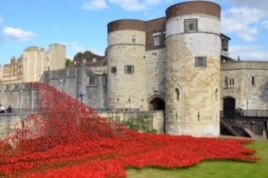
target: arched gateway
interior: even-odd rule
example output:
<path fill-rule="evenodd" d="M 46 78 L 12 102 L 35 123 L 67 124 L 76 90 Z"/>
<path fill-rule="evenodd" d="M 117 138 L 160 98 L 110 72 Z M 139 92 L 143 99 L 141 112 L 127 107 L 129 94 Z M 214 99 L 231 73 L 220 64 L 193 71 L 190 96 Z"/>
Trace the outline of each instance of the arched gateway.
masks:
<path fill-rule="evenodd" d="M 224 118 L 234 118 L 235 116 L 236 101 L 235 98 L 231 97 L 227 97 L 223 99 L 223 114 Z"/>
<path fill-rule="evenodd" d="M 165 110 L 165 103 L 160 97 L 156 96 L 154 97 L 153 98 L 149 100 L 149 110 Z"/>

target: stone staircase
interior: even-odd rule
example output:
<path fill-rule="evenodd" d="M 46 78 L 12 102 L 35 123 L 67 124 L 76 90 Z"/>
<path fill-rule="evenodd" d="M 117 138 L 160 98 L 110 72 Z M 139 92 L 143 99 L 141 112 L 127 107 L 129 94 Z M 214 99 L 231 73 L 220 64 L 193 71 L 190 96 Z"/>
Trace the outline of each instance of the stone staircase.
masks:
<path fill-rule="evenodd" d="M 221 118 L 221 122 L 220 120 L 221 127 L 225 128 L 226 129 L 234 136 L 250 137 L 252 136 L 243 128 L 243 127 L 239 125 L 234 122 L 231 121 L 227 119 Z"/>

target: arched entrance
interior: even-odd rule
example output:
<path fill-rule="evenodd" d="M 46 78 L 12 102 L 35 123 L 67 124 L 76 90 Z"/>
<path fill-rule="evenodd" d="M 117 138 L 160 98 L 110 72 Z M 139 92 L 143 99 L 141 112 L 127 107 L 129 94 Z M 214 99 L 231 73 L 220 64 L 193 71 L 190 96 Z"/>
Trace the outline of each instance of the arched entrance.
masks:
<path fill-rule="evenodd" d="M 231 97 L 227 97 L 223 99 L 223 114 L 224 118 L 234 118 L 235 116 L 236 101 L 235 98 Z"/>
<path fill-rule="evenodd" d="M 150 100 L 149 105 L 149 110 L 165 110 L 165 102 L 161 99 L 158 97 L 154 97 L 154 98 Z"/>

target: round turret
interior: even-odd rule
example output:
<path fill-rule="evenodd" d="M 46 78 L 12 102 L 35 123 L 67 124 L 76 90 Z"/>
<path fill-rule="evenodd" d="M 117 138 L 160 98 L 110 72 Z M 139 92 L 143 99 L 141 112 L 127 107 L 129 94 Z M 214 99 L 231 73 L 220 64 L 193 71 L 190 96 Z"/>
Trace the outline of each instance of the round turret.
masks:
<path fill-rule="evenodd" d="M 107 98 L 107 107 L 110 109 L 137 109 L 142 110 L 146 109 L 147 105 L 145 101 L 146 99 L 146 83 L 145 42 L 145 34 L 146 26 L 145 22 L 138 20 L 117 20 L 119 21 L 114 21 L 108 24 L 108 46 L 107 50 L 108 68 L 108 75 Z"/>
<path fill-rule="evenodd" d="M 184 134 L 198 136 L 219 136 L 219 119 L 220 101 L 219 97 L 220 81 L 220 51 L 221 47 L 220 32 L 220 6 L 212 2 L 200 1 L 190 1 L 173 5 L 166 10 L 166 47 L 167 51 L 166 68 L 166 130 L 167 134 L 176 134 L 180 135 Z"/>

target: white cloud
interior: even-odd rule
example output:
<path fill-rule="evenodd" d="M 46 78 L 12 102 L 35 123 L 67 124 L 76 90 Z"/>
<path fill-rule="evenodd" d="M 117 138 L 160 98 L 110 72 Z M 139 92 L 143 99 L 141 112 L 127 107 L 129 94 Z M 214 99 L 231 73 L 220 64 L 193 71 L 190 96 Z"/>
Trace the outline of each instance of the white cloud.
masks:
<path fill-rule="evenodd" d="M 241 6 L 247 6 L 252 8 L 256 8 L 265 10 L 268 9 L 268 2 L 267 0 L 226 0 L 228 1 L 236 5 Z M 268 13 L 267 10 L 266 13 Z M 225 1 L 227 1 L 225 0 L 223 0 Z"/>
<path fill-rule="evenodd" d="M 169 3 L 170 3 L 174 0 L 87 0 L 84 4 L 84 8 L 90 10 L 101 10 L 109 7 L 109 5 L 116 5 L 122 8 L 127 11 L 139 11 L 146 10 L 151 7 L 157 5 L 158 5 L 164 2 Z"/>
<path fill-rule="evenodd" d="M 72 59 L 73 59 L 74 55 L 75 55 L 79 52 L 83 52 L 86 51 L 86 48 L 82 46 L 79 44 L 77 43 L 79 42 L 73 42 L 70 44 L 66 44 L 67 48 L 67 52 L 68 52 L 67 56 Z"/>
<path fill-rule="evenodd" d="M 144 1 L 138 0 L 108 0 L 113 4 L 118 5 L 122 8 L 127 11 L 138 11 L 145 10 L 151 7 L 152 6 L 158 5 L 165 1 L 166 0 L 142 0 Z"/>
<path fill-rule="evenodd" d="M 144 10 L 146 7 L 144 3 L 141 3 L 137 0 L 110 0 L 110 2 L 116 5 L 118 5 L 124 9 L 128 11 L 135 11 Z"/>
<path fill-rule="evenodd" d="M 263 47 L 256 45 L 235 45 L 230 48 L 230 56 L 234 58 L 235 60 L 239 56 L 241 60 L 258 61 L 267 61 L 268 59 L 268 51 Z"/>
<path fill-rule="evenodd" d="M 235 7 L 228 10 L 223 13 L 222 26 L 222 31 L 225 33 L 234 33 L 241 38 L 246 41 L 254 41 L 258 35 L 259 31 L 258 30 L 259 26 L 266 16 L 264 12 L 264 11 L 255 8 L 243 7 L 235 8 Z"/>
<path fill-rule="evenodd" d="M 85 1 L 84 4 L 84 9 L 91 10 L 99 10 L 106 9 L 108 6 L 106 0 L 87 0 L 89 1 Z"/>
<path fill-rule="evenodd" d="M 8 40 L 26 41 L 27 41 L 31 40 L 37 37 L 38 36 L 34 33 L 30 31 L 25 31 L 19 28 L 9 27 L 5 27 L 3 30 L 4 38 Z"/>

